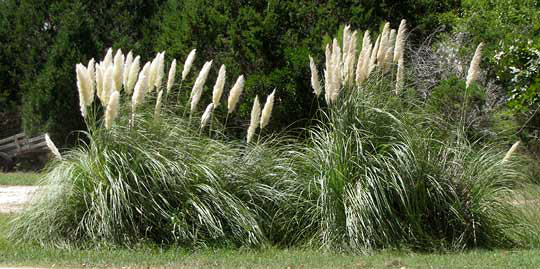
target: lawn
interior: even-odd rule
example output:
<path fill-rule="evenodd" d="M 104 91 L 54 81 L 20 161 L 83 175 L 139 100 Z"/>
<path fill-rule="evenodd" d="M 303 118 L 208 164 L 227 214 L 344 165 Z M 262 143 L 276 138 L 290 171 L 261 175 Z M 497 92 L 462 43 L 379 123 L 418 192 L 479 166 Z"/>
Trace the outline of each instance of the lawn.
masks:
<path fill-rule="evenodd" d="M 42 176 L 43 175 L 39 173 L 21 172 L 14 172 L 12 173 L 0 173 L 0 185 L 35 185 L 38 183 Z"/>
<path fill-rule="evenodd" d="M 106 247 L 87 249 L 71 249 L 45 248 L 30 244 L 14 245 L 5 238 L 8 222 L 12 215 L 0 215 L 0 266 L 95 266 L 99 267 L 122 266 L 140 266 L 144 265 L 163 266 L 171 266 L 185 268 L 300 268 L 415 268 L 487 268 L 501 268 L 536 267 L 540 262 L 540 250 L 535 249 L 511 250 L 482 250 L 466 251 L 458 253 L 417 253 L 405 250 L 389 250 L 377 252 L 372 255 L 358 255 L 340 254 L 313 249 L 287 249 L 267 248 L 258 250 L 244 249 L 207 249 L 189 250 L 178 247 L 162 248 L 158 246 L 140 245 L 131 249 Z"/>

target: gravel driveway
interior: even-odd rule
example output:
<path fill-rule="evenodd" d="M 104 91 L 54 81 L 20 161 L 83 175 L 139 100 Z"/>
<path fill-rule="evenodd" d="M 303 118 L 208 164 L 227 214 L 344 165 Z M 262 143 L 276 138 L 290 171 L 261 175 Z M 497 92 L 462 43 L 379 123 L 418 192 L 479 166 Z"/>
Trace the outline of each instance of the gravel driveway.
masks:
<path fill-rule="evenodd" d="M 0 186 L 0 213 L 10 213 L 20 211 L 24 206 L 30 199 L 33 193 L 37 190 L 38 186 Z"/>

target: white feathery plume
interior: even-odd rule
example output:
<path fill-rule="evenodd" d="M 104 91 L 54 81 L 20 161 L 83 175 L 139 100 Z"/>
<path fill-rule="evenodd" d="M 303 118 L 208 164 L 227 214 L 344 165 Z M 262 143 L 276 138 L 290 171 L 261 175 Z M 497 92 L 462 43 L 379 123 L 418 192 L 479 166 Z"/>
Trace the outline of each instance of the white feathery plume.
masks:
<path fill-rule="evenodd" d="M 404 84 L 404 61 L 402 56 L 398 61 L 398 64 L 396 76 L 396 84 L 395 89 L 396 95 L 399 95 L 402 90 L 403 90 Z"/>
<path fill-rule="evenodd" d="M 344 55 L 347 55 L 343 57 L 345 58 L 343 66 L 344 78 L 344 84 L 351 85 L 354 81 L 354 69 L 356 61 L 356 51 L 357 35 L 357 31 L 354 31 L 350 36 L 347 50 L 346 52 L 344 48 Z"/>
<path fill-rule="evenodd" d="M 90 102 L 91 96 L 91 82 L 88 76 L 88 72 L 86 68 L 81 64 L 76 65 L 77 84 L 79 95 L 79 101 L 81 113 L 84 118 L 86 118 L 87 112 L 87 107 L 92 103 Z"/>
<path fill-rule="evenodd" d="M 176 59 L 173 59 L 169 70 L 167 84 L 167 93 L 169 93 L 174 85 L 176 72 Z"/>
<path fill-rule="evenodd" d="M 159 120 L 161 110 L 161 106 L 162 100 L 163 90 L 160 90 L 158 93 L 157 99 L 154 112 L 154 120 Z"/>
<path fill-rule="evenodd" d="M 343 33 L 342 43 L 343 53 L 342 57 L 342 62 L 345 62 L 347 55 L 348 51 L 349 53 L 349 48 L 351 44 L 351 40 L 350 25 L 346 25 L 344 28 Z"/>
<path fill-rule="evenodd" d="M 155 85 L 156 80 L 157 76 L 159 62 L 160 54 L 158 53 L 152 61 L 150 67 L 148 75 L 148 81 L 147 92 L 152 92 Z"/>
<path fill-rule="evenodd" d="M 310 61 L 311 77 L 311 84 L 313 89 L 316 96 L 319 97 L 321 93 L 321 87 L 318 74 L 317 68 L 312 57 L 310 55 L 309 57 Z"/>
<path fill-rule="evenodd" d="M 250 123 L 247 133 L 247 143 L 250 143 L 255 132 L 259 124 L 260 117 L 261 111 L 260 103 L 258 99 L 258 96 L 256 96 L 253 105 L 251 112 L 251 116 Z"/>
<path fill-rule="evenodd" d="M 369 75 L 368 71 L 369 67 L 371 52 L 371 44 L 367 44 L 365 48 L 362 51 L 358 61 L 355 80 L 356 84 L 359 86 L 366 80 Z"/>
<path fill-rule="evenodd" d="M 95 80 L 96 94 L 101 101 L 101 99 L 104 81 L 104 71 L 102 65 L 98 63 L 96 63 L 95 68 Z"/>
<path fill-rule="evenodd" d="M 503 159 L 503 162 L 506 162 L 510 160 L 512 156 L 519 146 L 521 141 L 519 139 L 518 141 L 514 143 L 507 153 L 505 155 Z"/>
<path fill-rule="evenodd" d="M 157 90 L 159 91 L 160 90 L 163 79 L 164 73 L 164 60 L 165 51 L 164 51 L 159 54 L 158 55 L 158 61 L 157 66 L 156 77 L 154 85 L 155 85 Z"/>
<path fill-rule="evenodd" d="M 331 67 L 331 86 L 330 99 L 330 103 L 335 103 L 340 92 L 341 87 L 342 83 L 343 74 L 342 69 L 343 65 L 341 61 L 341 49 L 338 44 L 337 39 L 334 39 L 333 44 L 332 52 Z"/>
<path fill-rule="evenodd" d="M 109 99 L 110 96 L 113 91 L 115 91 L 115 85 L 113 77 L 114 69 L 114 67 L 115 66 L 111 65 L 106 69 L 105 74 L 103 80 L 103 87 L 101 95 L 101 99 L 102 103 L 103 106 L 107 106 Z"/>
<path fill-rule="evenodd" d="M 390 25 L 387 21 L 384 26 L 379 43 L 379 47 L 377 53 L 377 60 L 378 64 L 382 64 L 387 51 L 387 46 L 389 35 L 390 29 Z"/>
<path fill-rule="evenodd" d="M 470 84 L 478 79 L 479 70 L 479 66 L 481 61 L 482 54 L 483 42 L 481 42 L 476 49 L 475 53 L 471 62 L 470 65 L 467 76 L 466 84 L 466 88 L 468 88 Z"/>
<path fill-rule="evenodd" d="M 213 61 L 212 60 L 207 62 L 206 62 L 200 72 L 193 86 L 191 94 L 191 105 L 190 110 L 193 114 L 199 101 L 202 95 L 203 89 L 210 69 Z"/>
<path fill-rule="evenodd" d="M 133 62 L 133 55 L 132 51 L 129 51 L 125 59 L 123 70 L 123 80 L 122 80 L 125 91 L 126 90 L 128 85 L 129 75 L 130 70 Z"/>
<path fill-rule="evenodd" d="M 95 71 L 95 61 L 93 57 L 88 63 L 87 70 L 88 76 L 90 80 L 90 103 L 92 103 L 94 99 L 95 91 L 95 82 L 96 78 Z"/>
<path fill-rule="evenodd" d="M 121 49 L 118 49 L 116 54 L 114 58 L 114 69 L 113 73 L 114 85 L 114 89 L 117 91 L 121 91 L 122 87 L 124 60 L 124 56 Z"/>
<path fill-rule="evenodd" d="M 112 63 L 113 58 L 112 57 L 112 52 L 113 52 L 112 48 L 110 48 L 107 50 L 106 57 L 105 55 L 103 62 L 102 60 L 102 65 L 104 68 L 104 70 L 108 68 Z"/>
<path fill-rule="evenodd" d="M 47 134 L 46 132 L 45 137 L 46 144 L 49 149 L 57 159 L 61 160 L 63 159 L 59 151 L 52 140 L 51 139 L 48 133 Z"/>
<path fill-rule="evenodd" d="M 392 48 L 393 50 L 395 46 L 396 36 L 397 33 L 395 29 L 391 29 L 388 40 L 387 44 L 387 48 Z M 392 61 L 393 61 L 393 59 L 389 60 Z"/>
<path fill-rule="evenodd" d="M 374 69 L 376 65 L 377 55 L 379 49 L 379 45 L 381 37 L 380 35 L 379 35 L 376 40 L 375 44 L 372 50 L 371 49 L 371 54 L 369 66 L 368 73 L 371 73 L 373 69 Z"/>
<path fill-rule="evenodd" d="M 244 80 L 244 76 L 240 75 L 231 89 L 229 93 L 228 102 L 228 112 L 229 114 L 233 112 L 234 112 L 236 105 L 237 104 L 244 87 L 245 82 Z"/>
<path fill-rule="evenodd" d="M 119 103 L 120 95 L 118 91 L 114 91 L 110 96 L 108 104 L 106 108 L 105 115 L 105 128 L 109 130 L 112 126 L 112 124 L 118 115 L 119 107 Z"/>
<path fill-rule="evenodd" d="M 392 47 L 391 47 L 389 48 L 388 48 L 384 57 L 382 64 L 382 69 L 383 73 L 386 73 L 388 70 L 392 61 L 393 55 L 393 51 L 394 51 Z"/>
<path fill-rule="evenodd" d="M 127 95 L 131 94 L 135 85 L 140 69 L 140 56 L 137 56 L 133 61 L 130 66 L 128 77 L 127 85 L 125 89 Z"/>
<path fill-rule="evenodd" d="M 215 108 L 219 106 L 223 91 L 225 83 L 226 77 L 226 69 L 225 65 L 222 64 L 219 70 L 217 79 L 213 89 L 212 96 L 212 101 L 214 105 L 214 109 Z"/>
<path fill-rule="evenodd" d="M 262 129 L 268 125 L 272 112 L 274 102 L 275 90 L 276 92 L 275 88 L 274 91 L 268 96 L 265 104 L 261 114 L 260 124 L 260 128 Z"/>
<path fill-rule="evenodd" d="M 182 73 L 182 82 L 186 78 L 188 74 L 195 59 L 196 53 L 196 49 L 193 49 L 188 55 L 186 61 L 185 61 Z"/>
<path fill-rule="evenodd" d="M 142 103 L 144 99 L 144 97 L 146 93 L 146 88 L 148 85 L 148 77 L 147 79 L 148 70 L 150 67 L 151 62 L 147 62 L 144 66 L 141 72 L 139 73 L 137 82 L 134 89 L 132 99 L 132 113 L 134 114 L 138 105 Z"/>
<path fill-rule="evenodd" d="M 330 104 L 330 98 L 332 90 L 332 85 L 331 87 L 332 82 L 331 75 L 332 74 L 331 69 L 332 69 L 331 62 L 332 55 L 329 44 L 326 45 L 325 54 L 325 67 L 324 71 L 325 85 L 325 100 L 327 104 Z"/>
<path fill-rule="evenodd" d="M 398 62 L 401 57 L 403 57 L 405 44 L 405 34 L 407 29 L 406 28 L 406 21 L 404 18 L 401 22 L 396 35 L 394 50 L 393 61 L 394 63 Z"/>
<path fill-rule="evenodd" d="M 205 127 L 208 123 L 210 119 L 213 108 L 214 108 L 213 103 L 210 103 L 206 108 L 201 118 L 201 129 Z"/>

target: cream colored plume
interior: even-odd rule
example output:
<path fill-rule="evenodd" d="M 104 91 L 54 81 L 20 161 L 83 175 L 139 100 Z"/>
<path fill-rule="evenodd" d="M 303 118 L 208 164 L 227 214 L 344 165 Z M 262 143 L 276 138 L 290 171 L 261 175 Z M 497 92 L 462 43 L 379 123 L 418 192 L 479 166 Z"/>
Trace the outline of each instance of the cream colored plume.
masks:
<path fill-rule="evenodd" d="M 403 89 L 404 85 L 404 61 L 402 56 L 398 61 L 398 64 L 396 78 L 396 84 L 395 89 L 396 95 L 399 95 Z"/>
<path fill-rule="evenodd" d="M 96 94 L 101 101 L 101 99 L 104 81 L 104 71 L 102 66 L 100 65 L 102 64 L 97 63 L 95 66 L 95 78 Z"/>
<path fill-rule="evenodd" d="M 91 100 L 94 100 L 91 92 L 91 82 L 88 73 L 87 69 L 81 64 L 76 65 L 77 84 L 79 95 L 79 101 L 81 113 L 85 119 L 87 115 L 87 106 L 91 105 Z"/>
<path fill-rule="evenodd" d="M 251 112 L 250 124 L 247 133 L 247 143 L 250 143 L 254 134 L 255 134 L 257 128 L 259 124 L 260 116 L 261 112 L 261 108 L 258 96 L 256 96 L 254 101 L 253 104 Z"/>
<path fill-rule="evenodd" d="M 268 96 L 265 104 L 261 114 L 260 124 L 260 128 L 262 129 L 268 125 L 272 112 L 274 102 L 275 90 L 276 92 L 275 88 L 274 91 Z"/>
<path fill-rule="evenodd" d="M 389 68 L 391 63 L 392 63 L 393 55 L 393 51 L 394 51 L 392 47 L 388 48 L 386 53 L 384 57 L 384 59 L 381 65 L 383 73 L 385 73 L 387 72 Z"/>
<path fill-rule="evenodd" d="M 167 84 L 167 92 L 168 94 L 171 90 L 173 86 L 175 81 L 176 67 L 176 59 L 174 59 L 171 64 L 171 66 L 169 70 Z"/>
<path fill-rule="evenodd" d="M 141 72 L 139 73 L 137 82 L 135 86 L 132 98 L 132 113 L 134 114 L 138 105 L 142 103 L 144 99 L 144 97 L 146 93 L 146 88 L 148 85 L 148 80 L 147 76 L 148 70 L 150 67 L 151 62 L 147 62 L 144 66 Z"/>
<path fill-rule="evenodd" d="M 371 57 L 370 57 L 368 73 L 371 73 L 375 67 L 376 66 L 377 54 L 379 49 L 379 45 L 381 37 L 380 35 L 379 35 L 376 40 L 375 44 L 372 50 L 371 51 Z"/>
<path fill-rule="evenodd" d="M 512 156 L 519 146 L 520 144 L 520 140 L 518 140 L 518 141 L 514 143 L 507 153 L 506 152 L 504 159 L 503 157 L 503 162 L 506 162 L 510 160 Z"/>
<path fill-rule="evenodd" d="M 388 41 L 390 30 L 390 25 L 387 21 L 384 26 L 379 43 L 379 46 L 377 52 L 377 61 L 379 65 L 383 63 L 387 50 Z"/>
<path fill-rule="evenodd" d="M 212 113 L 214 106 L 213 108 L 213 103 L 210 103 L 206 108 L 201 118 L 201 128 L 204 128 L 208 123 L 211 117 L 211 113 Z"/>
<path fill-rule="evenodd" d="M 123 70 L 123 85 L 125 90 L 127 91 L 128 82 L 129 78 L 129 75 L 132 63 L 133 63 L 133 55 L 132 51 L 129 51 L 125 59 Z"/>
<path fill-rule="evenodd" d="M 338 44 L 337 39 L 334 39 L 333 42 L 331 62 L 330 77 L 331 82 L 330 93 L 330 103 L 335 103 L 340 92 L 342 83 L 343 75 L 343 64 L 341 60 L 341 49 Z"/>
<path fill-rule="evenodd" d="M 101 94 L 101 101 L 103 106 L 107 106 L 111 93 L 115 91 L 115 85 L 113 77 L 114 69 L 114 67 L 115 66 L 111 65 L 106 69 L 105 74 L 103 80 L 103 88 Z"/>
<path fill-rule="evenodd" d="M 182 82 L 186 78 L 188 74 L 195 59 L 196 53 L 196 49 L 193 49 L 188 55 L 186 61 L 185 61 L 182 73 Z"/>
<path fill-rule="evenodd" d="M 106 108 L 105 115 L 105 125 L 106 129 L 110 129 L 112 126 L 112 124 L 117 117 L 118 116 L 120 95 L 118 91 L 114 91 L 110 96 L 108 104 Z"/>
<path fill-rule="evenodd" d="M 217 79 L 213 89 L 212 96 L 212 101 L 214 105 L 214 109 L 215 108 L 219 106 L 223 91 L 225 83 L 226 77 L 226 69 L 225 65 L 222 64 L 219 70 Z"/>
<path fill-rule="evenodd" d="M 91 98 L 90 99 L 90 103 L 92 103 L 94 99 L 96 84 L 95 85 L 96 82 L 95 61 L 93 57 L 88 63 L 87 70 L 88 76 L 90 80 L 90 94 Z"/>
<path fill-rule="evenodd" d="M 349 38 L 347 50 L 344 49 L 345 57 L 344 55 L 343 72 L 343 76 L 344 80 L 343 84 L 351 85 L 354 81 L 355 67 L 356 61 L 357 35 L 357 31 L 355 31 L 351 34 Z"/>
<path fill-rule="evenodd" d="M 106 70 L 111 64 L 112 66 L 112 60 L 113 60 L 112 56 L 112 52 L 113 52 L 112 48 L 109 48 L 107 51 L 106 56 L 105 55 L 103 62 L 102 60 L 102 65 Z"/>
<path fill-rule="evenodd" d="M 59 151 L 51 139 L 48 133 L 47 134 L 46 132 L 45 137 L 46 144 L 49 149 L 57 159 L 61 160 L 63 159 Z"/>
<path fill-rule="evenodd" d="M 244 87 L 245 82 L 244 80 L 244 76 L 240 75 L 231 89 L 229 93 L 228 102 L 228 113 L 230 113 L 234 112 L 236 105 L 237 104 Z"/>
<path fill-rule="evenodd" d="M 124 56 L 121 49 L 118 49 L 116 54 L 114 58 L 114 68 L 113 72 L 114 88 L 117 91 L 121 91 L 122 87 L 123 72 L 124 62 Z"/>
<path fill-rule="evenodd" d="M 359 87 L 369 76 L 369 74 L 371 51 L 371 44 L 369 44 L 362 50 L 361 54 L 360 59 L 359 57 L 356 73 L 356 83 Z"/>
<path fill-rule="evenodd" d="M 159 52 L 152 61 L 148 73 L 148 81 L 147 92 L 152 92 L 154 88 L 157 77 L 160 54 Z"/>
<path fill-rule="evenodd" d="M 319 97 L 321 93 L 321 87 L 320 83 L 317 69 L 313 59 L 310 55 L 309 57 L 310 61 L 311 77 L 311 84 L 313 89 L 316 96 Z"/>
<path fill-rule="evenodd" d="M 342 57 L 344 58 L 340 59 L 344 62 L 345 62 L 346 55 L 349 50 L 349 47 L 351 43 L 351 38 L 350 25 L 347 25 L 344 27 L 342 41 L 343 53 Z"/>
<path fill-rule="evenodd" d="M 127 85 L 125 89 L 126 93 L 129 95 L 131 94 L 135 85 L 140 69 L 140 56 L 137 56 L 134 60 L 130 66 L 130 68 L 128 76 L 128 81 Z"/>
<path fill-rule="evenodd" d="M 331 63 L 331 58 L 332 56 L 329 43 L 326 45 L 325 54 L 325 67 L 324 71 L 325 87 L 325 100 L 327 104 L 330 104 L 330 98 L 332 90 L 331 71 L 332 68 Z"/>
<path fill-rule="evenodd" d="M 406 30 L 406 21 L 404 18 L 401 22 L 397 32 L 394 49 L 393 62 L 396 63 L 404 56 L 405 38 Z"/>
<path fill-rule="evenodd" d="M 466 88 L 468 88 L 470 84 L 478 79 L 478 76 L 480 67 L 479 67 L 481 60 L 482 55 L 483 43 L 480 43 L 476 49 L 475 53 L 471 62 L 470 65 L 467 76 L 466 84 Z"/>
<path fill-rule="evenodd" d="M 199 101 L 202 95 L 203 89 L 210 69 L 213 61 L 212 60 L 207 62 L 206 62 L 200 72 L 193 86 L 191 94 L 191 103 L 190 112 L 194 112 Z"/>
<path fill-rule="evenodd" d="M 154 84 L 154 85 L 158 91 L 160 90 L 163 79 L 164 73 L 164 64 L 165 58 L 164 60 L 165 51 L 164 51 L 159 54 L 158 55 L 158 60 L 156 74 L 156 78 Z"/>
<path fill-rule="evenodd" d="M 154 120 L 159 120 L 161 110 L 161 106 L 162 100 L 163 90 L 160 90 L 158 93 L 157 99 L 154 112 Z"/>

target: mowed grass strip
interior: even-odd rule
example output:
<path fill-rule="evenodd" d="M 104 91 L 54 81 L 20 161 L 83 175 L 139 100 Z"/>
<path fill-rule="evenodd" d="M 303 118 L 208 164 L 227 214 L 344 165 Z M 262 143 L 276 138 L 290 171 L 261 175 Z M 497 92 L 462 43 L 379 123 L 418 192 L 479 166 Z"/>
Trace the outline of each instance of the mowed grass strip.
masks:
<path fill-rule="evenodd" d="M 479 250 L 448 254 L 444 253 L 430 254 L 416 253 L 409 251 L 384 250 L 369 256 L 341 254 L 313 249 L 289 249 L 263 248 L 258 250 L 250 249 L 209 249 L 189 250 L 178 247 L 160 248 L 159 246 L 142 244 L 131 249 L 106 247 L 86 249 L 63 249 L 39 246 L 34 244 L 14 244 L 8 241 L 5 236 L 8 228 L 8 222 L 14 215 L 0 215 L 0 266 L 93 266 L 102 267 L 141 266 L 187 268 L 382 268 L 427 268 L 431 267 L 440 268 L 502 268 L 533 267 L 540 264 L 540 250 L 536 249 L 522 250 Z"/>
<path fill-rule="evenodd" d="M 37 184 L 43 175 L 43 174 L 39 173 L 27 172 L 14 172 L 10 173 L 0 173 L 0 185 L 7 185 L 11 186 L 16 185 L 37 185 Z"/>

